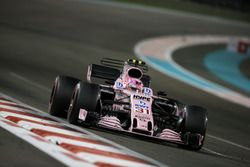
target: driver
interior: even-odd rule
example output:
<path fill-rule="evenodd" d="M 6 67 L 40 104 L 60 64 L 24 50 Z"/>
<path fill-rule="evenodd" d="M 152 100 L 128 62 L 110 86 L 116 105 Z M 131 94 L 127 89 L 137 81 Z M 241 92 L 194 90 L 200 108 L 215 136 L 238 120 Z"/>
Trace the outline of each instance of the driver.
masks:
<path fill-rule="evenodd" d="M 143 85 L 140 79 L 129 77 L 131 78 L 128 78 L 127 90 L 128 89 L 130 91 L 138 93 L 141 93 L 143 88 Z"/>

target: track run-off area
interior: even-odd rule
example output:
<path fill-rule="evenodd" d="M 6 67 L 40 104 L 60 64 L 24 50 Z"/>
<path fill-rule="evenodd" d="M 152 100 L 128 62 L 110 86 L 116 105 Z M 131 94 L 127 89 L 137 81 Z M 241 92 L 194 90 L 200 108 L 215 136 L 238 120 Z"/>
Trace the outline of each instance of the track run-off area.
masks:
<path fill-rule="evenodd" d="M 199 36 L 197 35 L 187 35 L 183 36 L 178 36 L 162 37 L 151 39 L 146 40 L 138 43 L 135 47 L 135 53 L 138 57 L 146 62 L 156 69 L 170 76 L 180 80 L 195 87 L 217 96 L 243 106 L 250 108 L 250 98 L 243 95 L 239 93 L 217 84 L 210 81 L 202 77 L 197 75 L 181 66 L 177 63 L 176 63 L 172 57 L 174 52 L 175 51 L 182 48 L 195 46 L 198 45 L 221 44 L 227 44 L 234 39 L 244 39 L 245 37 L 234 37 L 206 35 Z M 220 65 L 224 67 L 223 60 L 220 60 Z M 233 81 L 234 77 L 232 74 L 231 78 Z M 216 62 L 216 56 L 213 61 Z M 250 84 L 249 82 L 244 85 Z M 240 80 L 237 81 L 240 82 Z"/>
<path fill-rule="evenodd" d="M 176 35 L 176 36 L 159 37 L 145 40 L 138 42 L 134 48 L 134 51 L 138 58 L 144 61 L 151 66 L 157 70 L 167 75 L 184 82 L 188 84 L 204 91 L 212 94 L 221 98 L 243 106 L 249 108 L 250 108 L 250 98 L 235 91 L 218 84 L 210 81 L 186 69 L 173 60 L 173 53 L 178 50 L 186 47 L 190 47 L 198 45 L 221 44 L 228 45 L 232 40 L 236 39 L 240 39 L 249 40 L 244 37 L 228 36 L 198 35 L 190 35 L 180 36 Z M 208 137 L 218 140 L 242 149 L 250 151 L 250 148 L 215 136 L 210 134 L 207 134 Z M 213 70 L 213 64 L 219 64 L 216 66 L 223 66 L 223 60 L 227 58 L 217 60 L 215 55 L 210 62 L 210 70 Z M 219 152 L 214 151 L 207 148 L 203 148 L 212 153 L 214 153 L 220 156 L 228 157 L 236 159 L 240 157 L 233 157 L 229 155 L 225 155 Z M 236 80 L 233 75 L 239 67 L 235 67 L 231 73 L 231 80 Z M 250 58 L 248 55 L 235 55 L 242 59 Z M 231 56 L 228 54 L 235 54 L 234 51 L 228 51 L 226 56 Z M 242 83 L 247 89 L 247 83 Z M 246 82 L 250 82 L 250 80 L 244 78 Z M 237 79 L 236 83 L 242 81 Z M 219 55 L 216 56 L 219 57 Z"/>
<path fill-rule="evenodd" d="M 1 127 L 0 153 L 1 161 L 0 166 L 76 166 L 82 164 L 95 166 L 122 165 L 116 161 L 104 159 L 92 154 L 94 149 L 104 157 L 111 154 L 123 162 L 134 164 L 164 166 L 250 166 L 250 146 L 250 115 L 248 103 L 248 94 L 229 88 L 224 84 L 222 90 L 227 89 L 230 93 L 236 93 L 238 98 L 231 101 L 231 94 L 225 99 L 196 87 L 192 84 L 181 81 L 177 78 L 168 75 L 156 68 L 149 61 L 149 74 L 152 78 L 152 90 L 165 90 L 169 96 L 188 104 L 197 104 L 207 108 L 209 121 L 204 149 L 198 152 L 189 151 L 170 144 L 157 143 L 143 139 L 96 129 L 89 129 L 68 125 L 64 120 L 48 117 L 47 110 L 52 82 L 57 75 L 67 75 L 76 77 L 85 80 L 87 65 L 91 63 L 98 63 L 104 57 L 126 60 L 134 56 L 134 48 L 139 42 L 160 37 L 175 36 L 193 36 L 198 33 L 200 37 L 205 37 L 209 34 L 215 37 L 229 37 L 233 36 L 250 37 L 249 24 L 183 13 L 174 11 L 106 1 L 90 0 L 25 0 L 21 1 L 13 0 L 2 0 L 0 4 L 0 92 L 2 92 L 1 107 Z M 173 54 L 172 58 L 177 65 L 193 74 L 197 74 L 201 77 L 213 79 L 213 84 L 221 85 L 210 71 L 203 65 L 204 56 L 221 48 L 225 42 L 202 45 L 189 46 L 176 50 Z M 55 137 L 41 133 L 45 124 L 53 126 L 46 129 L 48 131 L 55 128 L 64 128 L 60 132 L 78 136 L 89 141 L 93 139 L 102 143 L 76 143 L 85 148 L 80 150 L 65 144 L 60 145 L 57 140 L 59 136 Z M 6 108 L 20 111 L 20 113 L 6 112 Z M 9 104 L 28 107 L 24 111 L 16 106 L 9 106 Z M 44 147 L 37 147 L 37 142 L 42 143 Z M 26 113 L 38 115 L 30 118 Z M 33 128 L 38 128 L 40 131 L 34 131 Z M 44 119 L 36 118 L 43 115 Z M 122 166 L 132 166 L 127 163 Z M 75 130 L 69 132 L 67 128 Z"/>

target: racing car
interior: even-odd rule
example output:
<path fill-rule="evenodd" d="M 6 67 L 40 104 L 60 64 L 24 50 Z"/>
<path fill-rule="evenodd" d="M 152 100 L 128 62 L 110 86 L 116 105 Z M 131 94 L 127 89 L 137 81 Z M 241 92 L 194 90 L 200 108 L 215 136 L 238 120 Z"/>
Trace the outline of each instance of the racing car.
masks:
<path fill-rule="evenodd" d="M 155 94 L 150 86 L 151 82 L 151 77 L 147 74 L 148 68 L 144 62 L 136 59 L 130 59 L 124 61 L 108 58 L 103 58 L 100 64 L 92 64 L 88 65 L 87 76 L 86 80 L 82 81 L 76 78 L 68 76 L 57 76 L 54 82 L 50 98 L 48 112 L 54 116 L 66 118 L 69 123 L 77 125 L 81 125 L 91 127 L 98 127 L 126 133 L 134 134 L 164 141 L 172 142 L 192 150 L 200 150 L 204 143 L 208 119 L 207 112 L 203 107 L 192 105 L 187 105 L 168 97 L 165 92 L 159 91 Z"/>

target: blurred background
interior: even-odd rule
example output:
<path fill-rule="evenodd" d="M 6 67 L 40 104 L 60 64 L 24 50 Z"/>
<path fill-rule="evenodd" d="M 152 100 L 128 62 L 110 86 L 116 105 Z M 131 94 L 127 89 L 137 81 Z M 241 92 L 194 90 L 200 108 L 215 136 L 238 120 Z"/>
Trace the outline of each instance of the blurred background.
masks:
<path fill-rule="evenodd" d="M 134 47 L 138 42 L 149 39 L 174 35 L 196 35 L 235 36 L 250 39 L 250 0 L 0 0 L 0 92 L 8 95 L 45 112 L 47 111 L 52 83 L 57 75 L 68 75 L 85 80 L 87 66 L 91 63 L 99 63 L 101 58 L 107 57 L 125 60 L 129 58 L 135 58 Z M 150 157 L 164 164 L 171 166 L 210 166 L 241 167 L 250 166 L 250 111 L 248 107 L 237 104 L 208 93 L 165 74 L 150 66 L 149 73 L 152 77 L 152 87 L 154 91 L 162 90 L 166 91 L 169 97 L 177 99 L 188 104 L 196 104 L 207 108 L 209 121 L 204 149 L 199 152 L 194 152 L 179 148 L 174 145 L 163 145 L 131 137 L 90 129 L 89 131 Z M 233 74 L 226 70 L 222 74 L 229 74 L 231 79 L 239 83 L 237 75 L 243 76 L 249 83 L 250 77 L 249 43 L 247 41 L 240 44 L 241 38 L 237 38 L 236 42 L 219 44 L 199 45 L 183 48 L 174 52 L 173 56 L 175 61 L 183 67 L 215 83 L 237 92 L 245 97 L 250 99 L 250 92 L 237 86 L 215 74 L 205 64 L 206 56 L 215 53 L 228 53 L 227 48 L 230 44 L 233 55 L 229 62 L 236 62 L 238 73 Z M 0 166 L 63 166 L 48 156 L 0 128 Z M 225 59 L 216 60 L 219 67 L 225 67 Z M 221 71 L 226 69 L 218 69 L 221 75 Z"/>
<path fill-rule="evenodd" d="M 250 2 L 247 0 L 114 0 L 116 1 L 133 3 L 146 5 L 158 7 L 162 8 L 166 8 L 178 10 L 187 12 L 196 13 L 207 15 L 220 17 L 229 19 L 240 20 L 248 22 L 250 22 L 249 18 L 250 16 Z"/>

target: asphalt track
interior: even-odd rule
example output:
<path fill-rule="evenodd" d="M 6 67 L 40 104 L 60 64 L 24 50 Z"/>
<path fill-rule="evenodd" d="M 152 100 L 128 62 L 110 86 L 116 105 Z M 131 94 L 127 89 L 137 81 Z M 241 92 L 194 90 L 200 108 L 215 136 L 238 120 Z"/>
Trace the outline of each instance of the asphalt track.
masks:
<path fill-rule="evenodd" d="M 37 108 L 46 111 L 52 82 L 56 75 L 61 74 L 84 78 L 87 64 L 97 62 L 104 57 L 110 57 L 124 59 L 133 56 L 133 47 L 138 41 L 151 37 L 176 34 L 217 34 L 250 36 L 249 25 L 179 14 L 172 12 L 158 12 L 154 10 L 148 10 L 124 7 L 120 5 L 99 4 L 95 1 L 65 0 L 21 0 L 0 0 L 0 91 Z M 169 96 L 179 99 L 185 103 L 200 104 L 208 109 L 209 115 L 208 135 L 205 144 L 206 149 L 199 152 L 194 152 L 181 149 L 173 145 L 163 145 L 127 136 L 94 130 L 90 131 L 164 163 L 171 166 L 250 166 L 250 118 L 250 113 L 249 109 L 231 103 L 201 91 L 162 74 L 150 68 L 149 74 L 153 77 L 152 87 L 156 90 L 166 90 Z M 63 165 L 1 129 L 0 134 L 0 166 L 61 166 Z M 189 58 L 185 61 L 186 55 L 182 60 L 188 66 L 197 72 L 207 76 L 212 76 L 202 68 L 197 68 Z"/>

